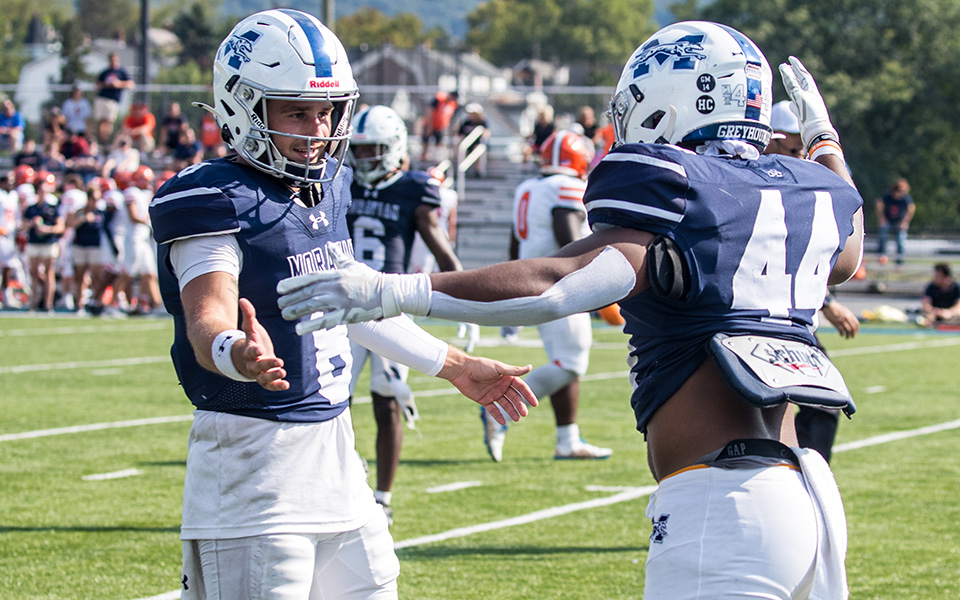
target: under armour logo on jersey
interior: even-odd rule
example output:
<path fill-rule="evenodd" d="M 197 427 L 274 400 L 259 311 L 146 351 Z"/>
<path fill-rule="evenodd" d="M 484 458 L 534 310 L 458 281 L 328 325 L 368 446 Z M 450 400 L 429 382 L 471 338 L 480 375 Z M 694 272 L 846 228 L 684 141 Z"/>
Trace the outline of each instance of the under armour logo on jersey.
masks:
<path fill-rule="evenodd" d="M 783 173 L 780 171 L 776 169 L 771 169 L 767 171 L 766 172 L 766 173 L 769 177 L 774 178 L 779 178 L 783 177 Z"/>
<path fill-rule="evenodd" d="M 319 216 L 311 214 L 310 213 L 309 218 L 312 223 L 312 228 L 316 230 L 320 229 L 320 224 L 326 227 L 329 227 L 329 222 L 326 217 L 324 211 L 319 211 Z"/>
<path fill-rule="evenodd" d="M 189 590 L 188 583 L 188 576 L 185 574 L 183 574 L 182 581 L 181 580 L 183 590 Z"/>
<path fill-rule="evenodd" d="M 239 69 L 243 63 L 250 62 L 249 54 L 252 50 L 252 45 L 263 35 L 253 30 L 250 30 L 241 34 L 232 36 L 224 45 L 223 51 L 225 56 L 229 56 L 227 61 L 228 65 L 234 69 Z"/>
<path fill-rule="evenodd" d="M 706 36 L 702 34 L 693 34 L 683 37 L 674 42 L 661 44 L 656 38 L 648 42 L 630 64 L 635 78 L 640 78 L 649 74 L 654 63 L 658 68 L 662 68 L 667 61 L 673 59 L 670 69 L 675 70 L 692 70 L 696 68 L 697 61 L 707 59 L 702 43 Z"/>
<path fill-rule="evenodd" d="M 654 521 L 652 518 L 653 530 L 650 537 L 651 542 L 654 543 L 662 544 L 667 534 L 667 522 L 670 516 L 669 514 L 664 514 Z"/>

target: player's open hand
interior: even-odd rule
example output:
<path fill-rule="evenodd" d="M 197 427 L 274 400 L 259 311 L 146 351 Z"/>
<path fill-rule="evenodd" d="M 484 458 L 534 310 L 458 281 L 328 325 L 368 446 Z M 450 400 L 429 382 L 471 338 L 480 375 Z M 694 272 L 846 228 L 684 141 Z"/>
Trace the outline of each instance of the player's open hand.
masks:
<path fill-rule="evenodd" d="M 242 364 L 239 369 L 241 373 L 256 380 L 263 388 L 272 391 L 281 391 L 289 389 L 290 385 L 285 379 L 287 372 L 283 369 L 284 361 L 275 355 L 272 341 L 266 330 L 259 322 L 256 317 L 256 312 L 251 302 L 245 298 L 240 298 L 239 305 L 242 317 L 241 327 L 246 335 L 245 345 L 241 347 Z"/>
<path fill-rule="evenodd" d="M 793 56 L 789 56 L 789 63 L 782 63 L 779 68 L 786 91 L 791 100 L 791 110 L 798 118 L 800 125 L 800 133 L 804 146 L 805 151 L 809 152 L 813 144 L 820 139 L 826 138 L 835 141 L 839 141 L 837 133 L 831 122 L 826 106 L 816 83 L 812 76 L 799 59 Z"/>
<path fill-rule="evenodd" d="M 515 422 L 528 415 L 527 405 L 536 407 L 539 401 L 521 377 L 532 369 L 531 365 L 520 367 L 506 364 L 492 359 L 468 355 L 451 346 L 444 366 L 436 376 L 449 380 L 465 396 L 488 409 L 491 416 L 500 424 L 506 424 L 504 413 Z M 500 410 L 493 409 L 494 404 L 499 406 Z"/>

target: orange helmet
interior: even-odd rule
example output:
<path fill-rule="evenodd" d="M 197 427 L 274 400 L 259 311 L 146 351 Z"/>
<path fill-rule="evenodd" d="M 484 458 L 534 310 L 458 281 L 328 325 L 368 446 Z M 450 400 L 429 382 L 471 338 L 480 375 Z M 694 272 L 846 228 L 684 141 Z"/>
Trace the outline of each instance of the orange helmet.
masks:
<path fill-rule="evenodd" d="M 103 193 L 104 192 L 117 189 L 117 185 L 113 179 L 109 177 L 96 177 L 91 180 L 91 183 L 95 183 Z"/>
<path fill-rule="evenodd" d="M 145 165 L 141 165 L 133 175 L 133 182 L 139 189 L 146 190 L 152 190 L 152 184 L 155 178 L 154 171 L 149 167 Z"/>
<path fill-rule="evenodd" d="M 590 163 L 593 158 L 593 152 L 579 135 L 569 130 L 562 130 L 552 133 L 541 145 L 541 172 L 551 174 L 564 174 L 582 178 L 586 176 Z"/>
<path fill-rule="evenodd" d="M 31 166 L 24 164 L 14 167 L 14 174 L 16 185 L 20 185 L 26 183 L 33 183 L 36 176 L 35 170 Z"/>
<path fill-rule="evenodd" d="M 52 184 L 56 184 L 56 175 L 48 171 L 42 170 L 36 172 L 33 182 L 35 186 L 43 183 Z"/>
<path fill-rule="evenodd" d="M 133 184 L 133 173 L 126 171 L 114 171 L 113 176 L 117 189 L 122 191 Z"/>

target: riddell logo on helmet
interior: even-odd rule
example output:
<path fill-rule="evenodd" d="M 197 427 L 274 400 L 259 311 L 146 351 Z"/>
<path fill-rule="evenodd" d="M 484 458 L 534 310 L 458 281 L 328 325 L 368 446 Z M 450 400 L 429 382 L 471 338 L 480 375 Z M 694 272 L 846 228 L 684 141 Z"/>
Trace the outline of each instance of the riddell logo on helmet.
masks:
<path fill-rule="evenodd" d="M 320 80 L 310 80 L 309 85 L 310 88 L 332 88 L 341 86 L 339 80 L 331 79 L 324 79 Z"/>

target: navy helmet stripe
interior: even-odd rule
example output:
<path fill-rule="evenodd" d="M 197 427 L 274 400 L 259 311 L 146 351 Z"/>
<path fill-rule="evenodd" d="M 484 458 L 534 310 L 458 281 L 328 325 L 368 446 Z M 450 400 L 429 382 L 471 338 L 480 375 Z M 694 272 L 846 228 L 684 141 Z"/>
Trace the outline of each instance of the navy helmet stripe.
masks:
<path fill-rule="evenodd" d="M 755 44 L 748 38 L 736 30 L 724 25 L 719 24 L 717 25 L 732 36 L 742 49 L 748 62 L 759 65 L 763 64 L 764 58 Z"/>
<path fill-rule="evenodd" d="M 370 111 L 365 111 L 361 114 L 356 126 L 356 132 L 361 133 L 364 131 L 365 123 Z"/>
<path fill-rule="evenodd" d="M 326 41 L 321 32 L 314 22 L 301 12 L 288 9 L 281 9 L 281 11 L 296 21 L 306 36 L 308 42 L 312 49 L 315 69 L 316 77 L 321 78 L 332 77 L 332 58 L 326 47 Z"/>

